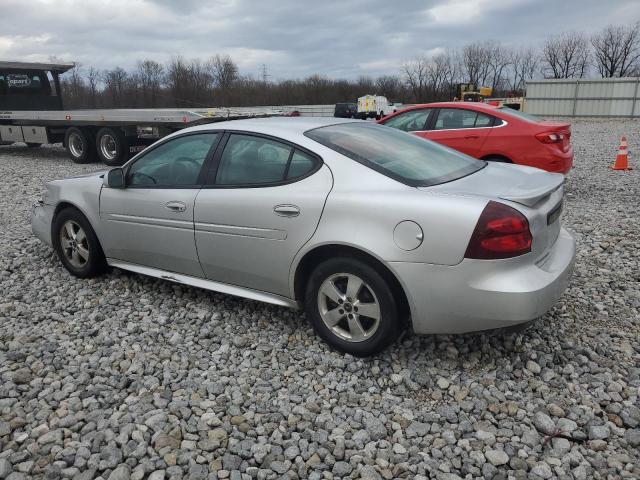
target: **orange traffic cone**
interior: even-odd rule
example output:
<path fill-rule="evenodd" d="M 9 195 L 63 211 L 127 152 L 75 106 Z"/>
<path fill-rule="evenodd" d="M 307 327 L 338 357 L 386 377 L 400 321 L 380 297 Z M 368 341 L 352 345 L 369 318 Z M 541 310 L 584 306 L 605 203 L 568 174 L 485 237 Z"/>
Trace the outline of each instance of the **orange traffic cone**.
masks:
<path fill-rule="evenodd" d="M 614 164 L 611 168 L 615 170 L 632 170 L 628 165 L 628 154 L 627 141 L 625 136 L 622 136 L 620 146 Z"/>

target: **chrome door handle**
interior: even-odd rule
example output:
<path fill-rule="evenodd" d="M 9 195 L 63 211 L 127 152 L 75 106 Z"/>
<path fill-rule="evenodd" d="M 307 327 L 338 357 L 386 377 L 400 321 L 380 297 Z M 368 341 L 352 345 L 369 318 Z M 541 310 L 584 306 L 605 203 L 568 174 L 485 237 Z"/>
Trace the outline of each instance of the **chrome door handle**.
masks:
<path fill-rule="evenodd" d="M 165 208 L 166 208 L 175 212 L 183 212 L 187 209 L 185 203 L 178 201 L 170 201 L 165 204 Z"/>
<path fill-rule="evenodd" d="M 295 217 L 299 215 L 300 211 L 299 207 L 292 205 L 278 205 L 274 207 L 274 211 L 277 215 L 287 217 Z"/>

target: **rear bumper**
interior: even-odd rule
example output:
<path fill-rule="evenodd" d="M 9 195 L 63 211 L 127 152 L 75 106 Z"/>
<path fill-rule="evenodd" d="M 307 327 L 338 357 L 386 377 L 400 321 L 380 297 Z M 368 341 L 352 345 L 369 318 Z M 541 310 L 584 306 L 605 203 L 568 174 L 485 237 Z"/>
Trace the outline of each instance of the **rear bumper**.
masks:
<path fill-rule="evenodd" d="M 389 264 L 402 283 L 410 304 L 414 331 L 419 334 L 460 333 L 505 327 L 532 320 L 544 315 L 560 297 L 567 285 L 572 272 L 575 258 L 575 240 L 566 230 L 561 229 L 559 236 L 551 250 L 540 260 L 533 264 L 529 255 L 508 260 L 488 261 L 466 259 L 454 266 L 393 262 Z"/>
<path fill-rule="evenodd" d="M 34 235 L 47 245 L 52 246 L 51 235 L 51 226 L 55 207 L 51 205 L 47 205 L 39 201 L 34 203 L 32 206 L 32 214 L 31 221 L 32 231 Z"/>

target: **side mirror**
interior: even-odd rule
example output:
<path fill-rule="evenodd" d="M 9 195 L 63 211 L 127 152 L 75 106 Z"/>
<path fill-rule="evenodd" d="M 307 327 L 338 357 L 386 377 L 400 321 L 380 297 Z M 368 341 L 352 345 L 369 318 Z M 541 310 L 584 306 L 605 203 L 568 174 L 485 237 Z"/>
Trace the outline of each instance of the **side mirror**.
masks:
<path fill-rule="evenodd" d="M 104 178 L 104 185 L 110 188 L 125 188 L 125 182 L 124 173 L 123 169 L 118 167 L 112 169 L 107 172 Z"/>

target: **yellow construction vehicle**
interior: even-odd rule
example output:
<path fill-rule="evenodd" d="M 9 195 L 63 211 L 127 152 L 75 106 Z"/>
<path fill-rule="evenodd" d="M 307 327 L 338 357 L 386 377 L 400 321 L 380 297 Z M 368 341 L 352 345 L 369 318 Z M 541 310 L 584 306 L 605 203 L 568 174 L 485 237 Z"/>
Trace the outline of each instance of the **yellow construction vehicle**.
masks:
<path fill-rule="evenodd" d="M 453 101 L 476 102 L 483 102 L 485 98 L 491 96 L 492 92 L 492 87 L 482 87 L 478 90 L 475 83 L 457 83 L 456 95 Z"/>

